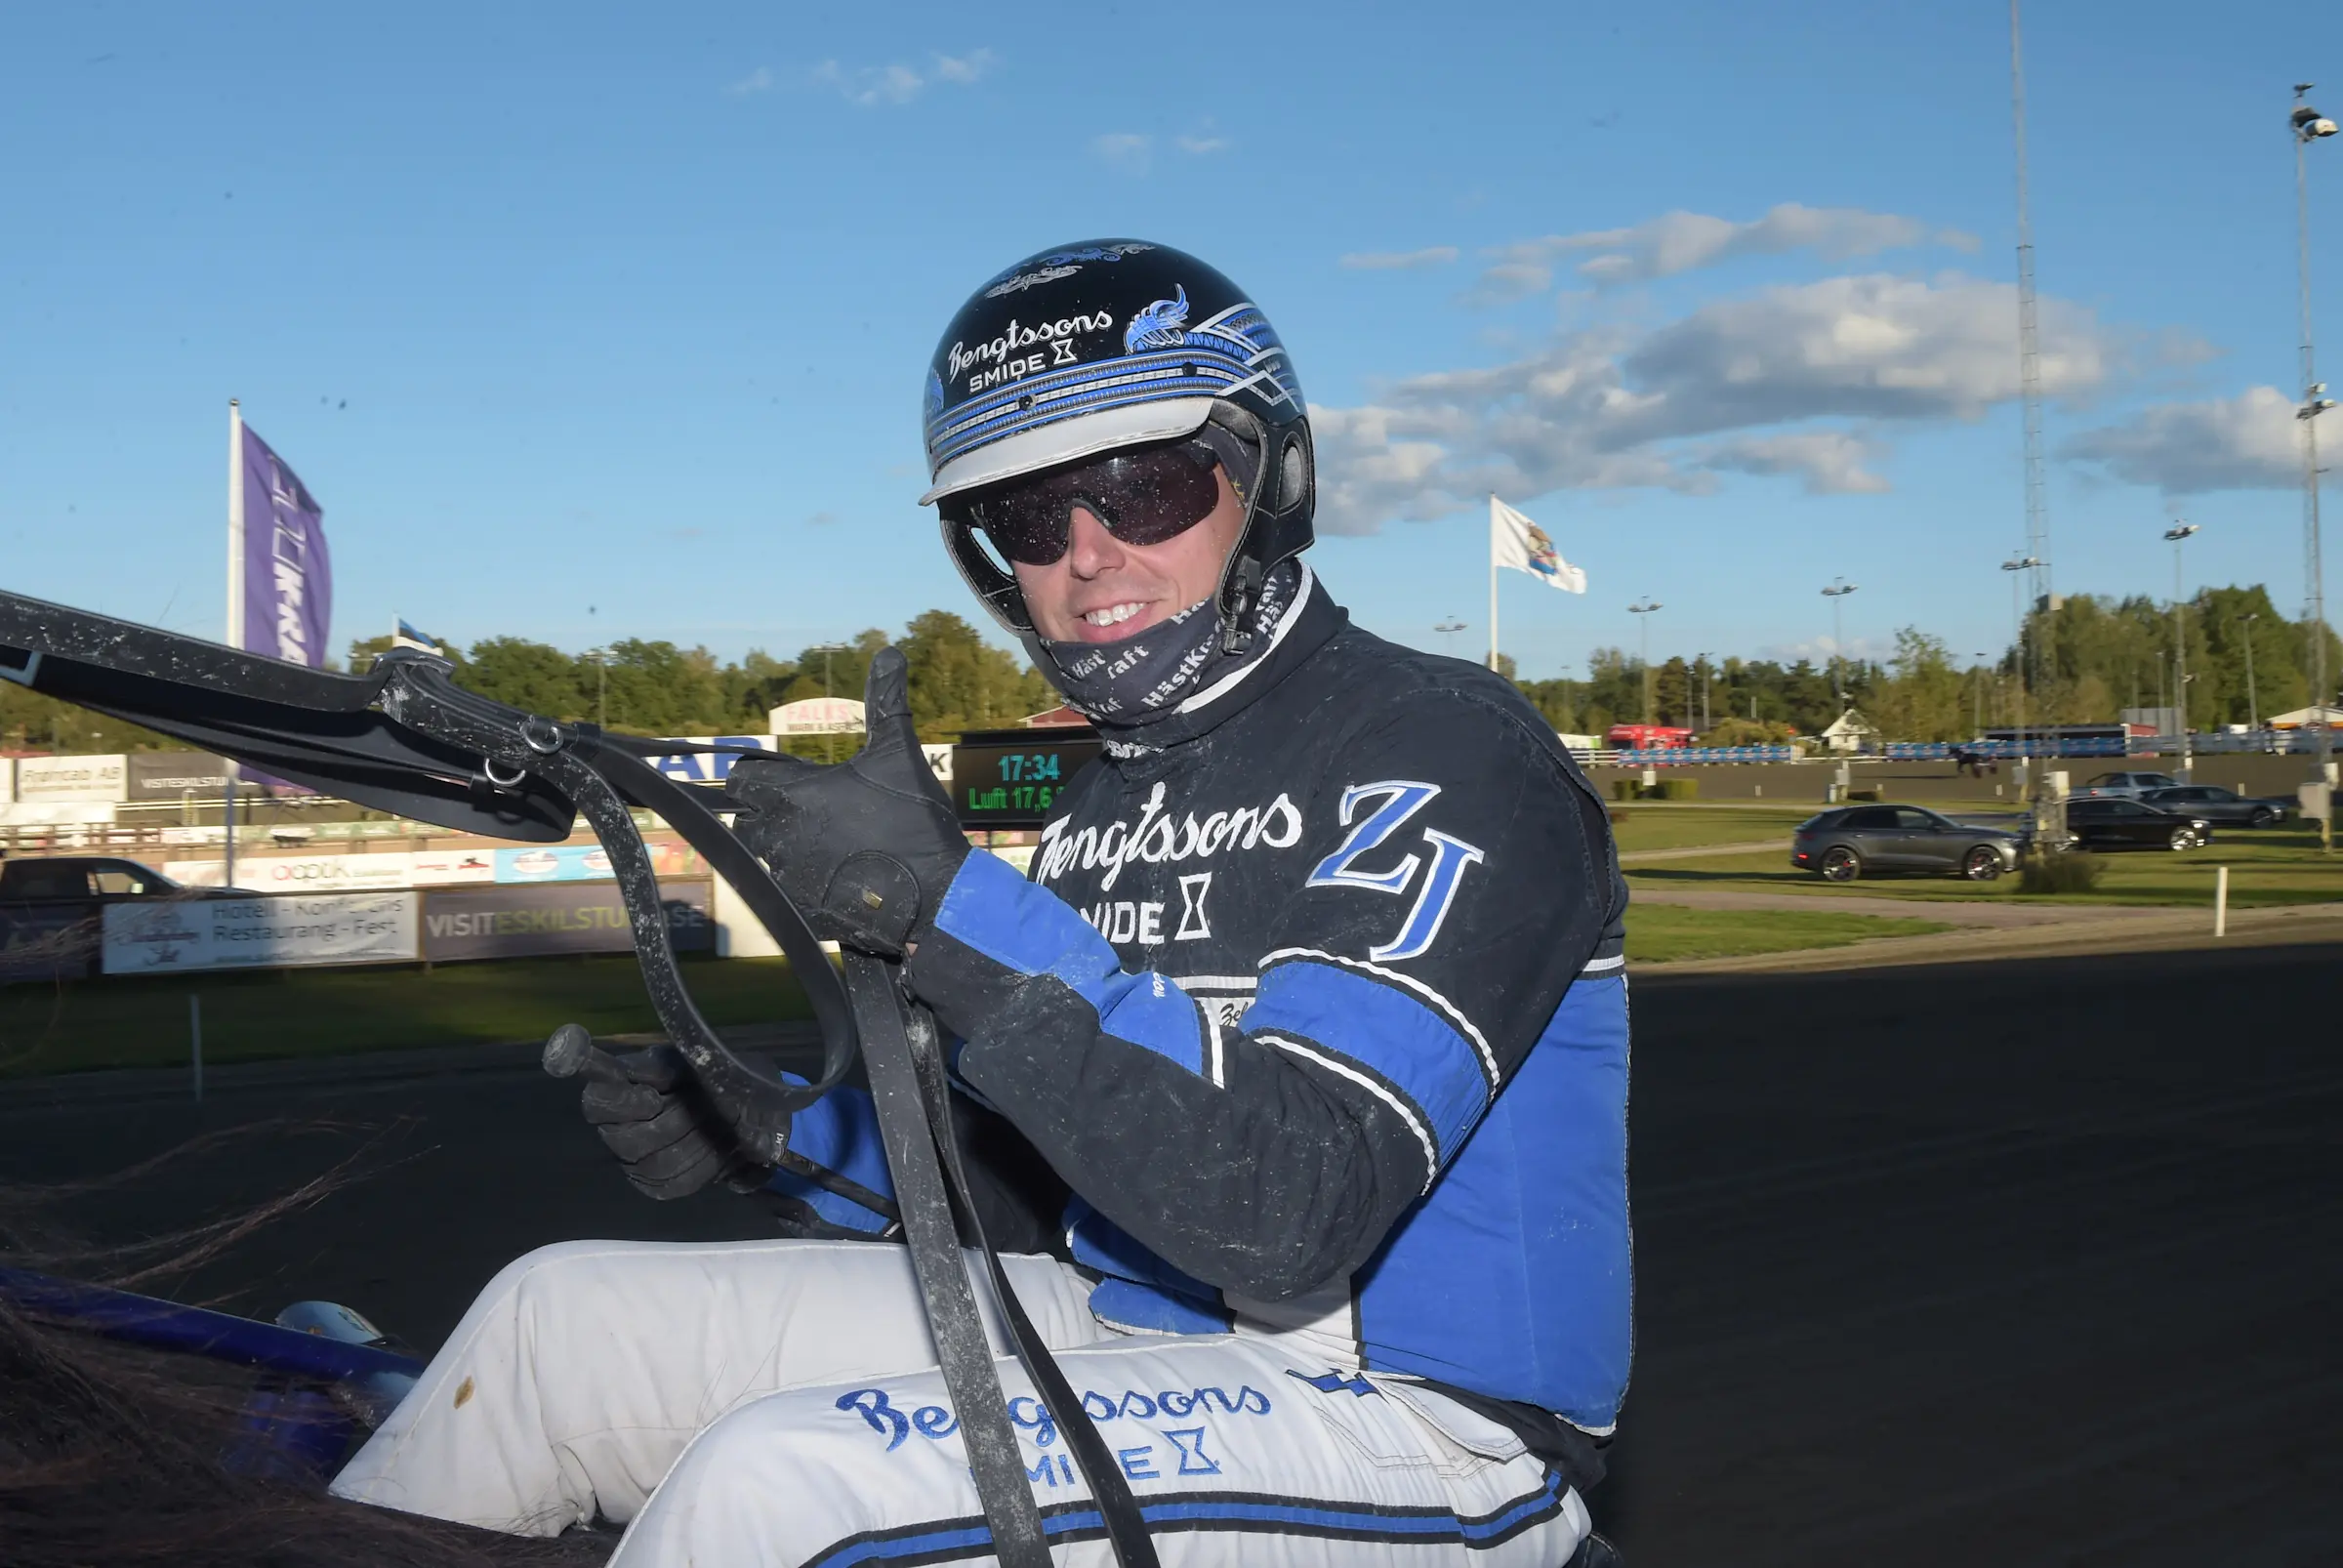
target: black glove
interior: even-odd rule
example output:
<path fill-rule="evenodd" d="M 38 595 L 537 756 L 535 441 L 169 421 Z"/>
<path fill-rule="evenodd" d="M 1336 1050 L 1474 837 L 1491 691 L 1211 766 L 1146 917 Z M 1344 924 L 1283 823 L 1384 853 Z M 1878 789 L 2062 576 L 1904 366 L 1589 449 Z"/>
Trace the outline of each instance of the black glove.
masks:
<path fill-rule="evenodd" d="M 630 1080 L 622 1084 L 590 1079 L 581 1095 L 582 1114 L 622 1163 L 628 1179 L 637 1190 L 654 1199 L 667 1200 L 688 1196 L 720 1177 L 742 1191 L 762 1183 L 766 1169 L 745 1155 L 728 1120 L 706 1096 L 683 1055 L 672 1046 L 610 1054 Z"/>
<path fill-rule="evenodd" d="M 866 684 L 866 744 L 848 763 L 827 766 L 785 756 L 744 758 L 731 768 L 725 791 L 738 807 L 734 835 L 765 863 L 818 934 L 881 956 L 896 957 L 934 917 L 940 900 L 969 850 L 944 791 L 924 760 L 908 707 L 905 656 L 890 646 L 874 657 Z"/>

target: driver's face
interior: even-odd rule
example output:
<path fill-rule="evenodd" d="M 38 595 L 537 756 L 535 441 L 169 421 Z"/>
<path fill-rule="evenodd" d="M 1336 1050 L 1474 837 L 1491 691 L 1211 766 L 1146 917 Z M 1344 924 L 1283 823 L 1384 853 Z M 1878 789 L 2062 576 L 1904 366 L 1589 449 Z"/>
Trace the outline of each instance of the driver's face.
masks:
<path fill-rule="evenodd" d="M 1038 633 L 1052 641 L 1107 642 L 1127 638 L 1213 596 L 1244 522 L 1244 509 L 1224 471 L 1213 469 L 1219 497 L 1213 511 L 1183 533 L 1156 545 L 1131 545 L 1116 539 L 1089 510 L 1076 506 L 1071 515 L 1069 548 L 1055 563 L 1040 566 L 1014 562 L 1014 571 Z"/>

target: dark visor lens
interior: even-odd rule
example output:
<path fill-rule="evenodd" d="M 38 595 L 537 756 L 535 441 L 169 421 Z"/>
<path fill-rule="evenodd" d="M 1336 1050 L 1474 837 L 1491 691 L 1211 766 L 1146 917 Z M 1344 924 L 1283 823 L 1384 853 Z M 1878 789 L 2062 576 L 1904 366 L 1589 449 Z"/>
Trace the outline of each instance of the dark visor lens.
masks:
<path fill-rule="evenodd" d="M 967 503 L 966 515 L 1011 561 L 1035 566 L 1055 563 L 1068 550 L 1072 511 L 1078 506 L 1092 513 L 1118 541 L 1140 546 L 1162 543 L 1180 534 L 1210 515 L 1219 499 L 1213 451 L 1199 443 L 1187 442 L 1110 456 L 1091 464 L 987 490 Z"/>

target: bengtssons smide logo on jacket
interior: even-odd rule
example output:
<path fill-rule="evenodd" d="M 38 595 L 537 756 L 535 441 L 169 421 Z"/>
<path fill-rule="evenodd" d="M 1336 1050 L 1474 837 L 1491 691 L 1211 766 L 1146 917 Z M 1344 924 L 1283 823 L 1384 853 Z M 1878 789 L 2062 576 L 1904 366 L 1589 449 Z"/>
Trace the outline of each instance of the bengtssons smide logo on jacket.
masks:
<path fill-rule="evenodd" d="M 1199 821 L 1192 812 L 1177 818 L 1163 811 L 1166 786 L 1158 781 L 1144 804 L 1135 826 L 1119 818 L 1102 828 L 1086 826 L 1069 834 L 1070 820 L 1051 821 L 1043 830 L 1034 869 L 1035 880 L 1047 884 L 1061 878 L 1077 866 L 1087 871 L 1104 868 L 1098 890 L 1112 891 L 1125 867 L 1136 860 L 1158 865 L 1211 857 L 1218 851 L 1291 848 L 1302 837 L 1301 813 L 1284 791 L 1266 805 L 1215 811 Z"/>
<path fill-rule="evenodd" d="M 1392 962 L 1419 956 L 1436 941 L 1467 870 L 1485 859 L 1482 849 L 1435 827 L 1422 826 L 1412 840 L 1405 830 L 1441 793 L 1440 785 L 1415 780 L 1384 780 L 1350 786 L 1340 794 L 1336 816 L 1344 835 L 1334 850 L 1318 860 L 1301 883 L 1306 887 L 1352 888 L 1414 899 L 1395 935 L 1367 951 L 1374 962 Z M 1133 824 L 1119 817 L 1106 825 L 1073 828 L 1069 818 L 1046 825 L 1034 865 L 1035 880 L 1047 886 L 1077 870 L 1103 873 L 1094 885 L 1099 892 L 1110 892 L 1130 863 L 1181 864 L 1221 854 L 1295 847 L 1303 836 L 1302 814 L 1285 791 L 1266 804 L 1213 811 L 1200 818 L 1192 811 L 1176 815 L 1165 809 L 1166 784 L 1157 782 Z M 1178 879 L 1185 908 L 1175 941 L 1210 935 L 1201 916 L 1210 875 Z M 1116 906 L 1084 912 L 1111 940 L 1162 940 L 1137 905 L 1122 935 Z"/>

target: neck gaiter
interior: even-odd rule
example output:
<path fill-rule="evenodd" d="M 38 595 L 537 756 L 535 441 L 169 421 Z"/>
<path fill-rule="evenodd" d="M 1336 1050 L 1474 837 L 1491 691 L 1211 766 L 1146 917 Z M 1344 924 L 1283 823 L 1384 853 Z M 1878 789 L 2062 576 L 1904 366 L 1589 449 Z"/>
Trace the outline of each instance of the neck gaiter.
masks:
<path fill-rule="evenodd" d="M 1301 574 L 1299 561 L 1288 558 L 1269 573 L 1254 613 L 1254 636 L 1246 653 L 1232 655 L 1221 651 L 1217 617 L 1210 598 L 1126 639 L 1100 643 L 1037 639 L 1054 667 L 1053 681 L 1072 706 L 1097 722 L 1139 725 L 1177 707 L 1188 695 L 1213 684 L 1265 653 L 1276 624 L 1292 605 Z"/>

